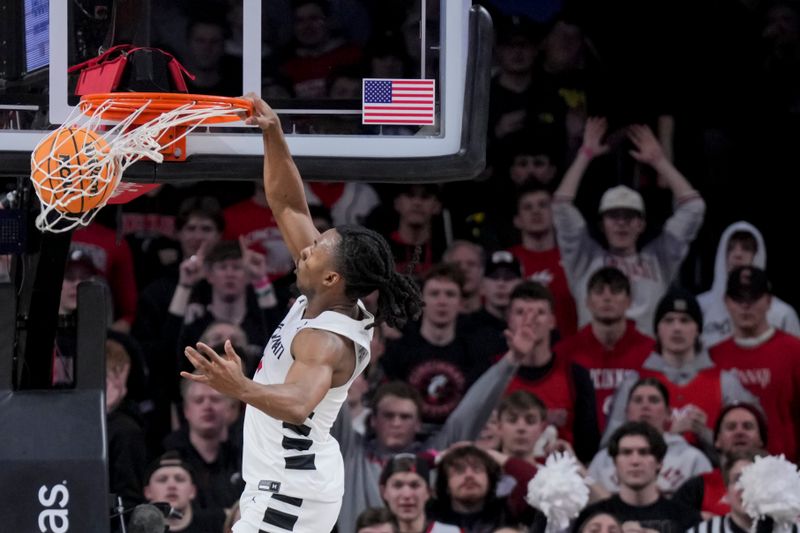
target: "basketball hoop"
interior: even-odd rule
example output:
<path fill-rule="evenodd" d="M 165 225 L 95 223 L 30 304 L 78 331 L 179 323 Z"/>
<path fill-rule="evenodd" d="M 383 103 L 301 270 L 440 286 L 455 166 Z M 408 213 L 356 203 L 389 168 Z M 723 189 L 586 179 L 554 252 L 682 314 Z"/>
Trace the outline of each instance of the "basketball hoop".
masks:
<path fill-rule="evenodd" d="M 180 161 L 186 158 L 185 136 L 199 126 L 240 121 L 252 113 L 252 103 L 242 98 L 176 93 L 105 93 L 86 95 L 62 125 L 37 144 L 31 155 L 31 178 L 41 205 L 41 211 L 36 220 L 36 227 L 43 231 L 62 232 L 87 225 L 113 195 L 127 167 L 144 157 L 161 164 L 165 159 Z"/>
<path fill-rule="evenodd" d="M 251 114 L 253 105 L 245 99 L 219 96 L 178 93 L 134 93 L 106 93 L 92 94 L 82 97 L 79 106 L 82 113 L 89 116 L 99 113 L 104 120 L 122 121 L 137 112 L 133 119 L 133 124 L 143 124 L 170 112 L 185 108 L 184 115 L 195 114 L 187 123 L 204 124 L 217 124 L 242 120 L 241 114 Z M 219 110 L 227 111 L 221 114 Z M 204 117 L 202 112 L 208 112 Z"/>

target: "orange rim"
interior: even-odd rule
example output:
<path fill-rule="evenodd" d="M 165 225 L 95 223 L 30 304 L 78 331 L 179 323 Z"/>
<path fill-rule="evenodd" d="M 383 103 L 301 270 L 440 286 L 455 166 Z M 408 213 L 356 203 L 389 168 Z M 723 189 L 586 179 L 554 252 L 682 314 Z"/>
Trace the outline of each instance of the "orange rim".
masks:
<path fill-rule="evenodd" d="M 98 93 L 82 96 L 79 106 L 82 113 L 88 116 L 93 116 L 96 110 L 103 104 L 110 101 L 110 105 L 99 114 L 103 119 L 113 121 L 121 121 L 129 117 L 131 113 L 140 109 L 147 104 L 146 108 L 136 119 L 134 123 L 139 124 L 147 122 L 166 112 L 170 111 L 187 104 L 192 104 L 191 109 L 206 109 L 218 107 L 226 107 L 236 111 L 237 115 L 226 115 L 207 118 L 187 124 L 214 124 L 241 121 L 242 117 L 238 115 L 251 116 L 253 107 L 251 102 L 243 98 L 238 98 L 221 96 L 178 93 L 147 93 L 126 92 L 122 93 Z"/>

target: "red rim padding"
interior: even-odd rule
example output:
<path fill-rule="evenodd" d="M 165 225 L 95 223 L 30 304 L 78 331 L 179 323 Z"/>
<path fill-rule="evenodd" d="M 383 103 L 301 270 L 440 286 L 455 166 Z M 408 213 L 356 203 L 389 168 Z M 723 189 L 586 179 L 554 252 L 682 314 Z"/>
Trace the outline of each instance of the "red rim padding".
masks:
<path fill-rule="evenodd" d="M 96 109 L 105 102 L 111 100 L 111 105 L 100 114 L 103 119 L 113 121 L 120 121 L 125 119 L 133 112 L 143 107 L 146 103 L 150 102 L 147 107 L 136 119 L 134 123 L 139 124 L 147 122 L 166 112 L 173 110 L 188 103 L 192 103 L 192 109 L 199 109 L 215 107 L 228 107 L 240 112 L 240 115 L 248 116 L 252 115 L 252 103 L 246 99 L 211 95 L 205 95 L 178 93 L 149 93 L 122 92 L 118 93 L 99 93 L 82 96 L 79 106 L 82 113 L 88 116 L 93 115 Z M 204 124 L 211 124 L 241 121 L 244 117 L 233 115 L 226 115 L 207 118 L 200 121 Z"/>

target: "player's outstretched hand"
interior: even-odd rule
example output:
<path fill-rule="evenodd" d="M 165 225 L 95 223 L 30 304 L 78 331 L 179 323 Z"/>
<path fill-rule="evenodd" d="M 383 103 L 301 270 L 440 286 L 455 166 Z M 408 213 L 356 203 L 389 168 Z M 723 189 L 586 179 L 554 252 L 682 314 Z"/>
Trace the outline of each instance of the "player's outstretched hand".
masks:
<path fill-rule="evenodd" d="M 196 382 L 203 383 L 228 396 L 235 398 L 242 389 L 243 382 L 247 379 L 243 374 L 241 358 L 237 355 L 230 340 L 226 340 L 224 347 L 226 353 L 219 355 L 208 345 L 199 342 L 196 349 L 188 345 L 184 353 L 196 370 L 196 373 L 181 372 L 182 377 Z"/>
<path fill-rule="evenodd" d="M 242 97 L 252 102 L 253 106 L 253 114 L 245 119 L 246 125 L 259 126 L 265 132 L 276 129 L 280 131 L 280 121 L 277 115 L 274 111 L 264 100 L 254 93 L 248 93 Z"/>

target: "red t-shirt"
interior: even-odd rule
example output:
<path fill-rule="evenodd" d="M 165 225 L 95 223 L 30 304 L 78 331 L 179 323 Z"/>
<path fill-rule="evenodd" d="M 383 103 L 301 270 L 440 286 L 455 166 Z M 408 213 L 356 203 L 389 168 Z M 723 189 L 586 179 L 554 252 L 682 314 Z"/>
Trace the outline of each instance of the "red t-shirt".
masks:
<path fill-rule="evenodd" d="M 116 231 L 96 223 L 92 223 L 88 226 L 79 228 L 74 233 L 72 239 L 72 248 L 79 249 L 85 252 L 91 259 L 96 269 L 103 274 L 108 283 L 112 294 L 114 307 L 114 317 L 132 324 L 135 318 L 137 298 L 137 289 L 132 254 L 129 246 L 123 238 L 118 241 Z"/>
<path fill-rule="evenodd" d="M 225 223 L 225 229 L 223 233 L 223 240 L 236 240 L 242 235 L 247 246 L 261 253 L 266 254 L 267 267 L 271 279 L 277 279 L 294 270 L 294 262 L 280 232 L 272 211 L 267 207 L 259 205 L 252 198 L 226 208 L 223 212 Z"/>
<path fill-rule="evenodd" d="M 559 436 L 570 443 L 574 442 L 573 428 L 575 416 L 575 390 L 570 362 L 561 357 L 556 356 L 553 366 L 548 373 L 541 378 L 534 381 L 523 378 L 519 374 L 515 374 L 506 389 L 505 394 L 510 394 L 518 390 L 525 390 L 537 396 L 546 405 L 548 422 L 557 427 Z"/>
<path fill-rule="evenodd" d="M 665 375 L 658 371 L 643 369 L 639 372 L 641 378 L 653 377 L 664 384 L 668 391 L 670 407 L 674 409 L 679 409 L 691 404 L 701 409 L 707 414 L 707 426 L 712 429 L 723 407 L 722 396 L 721 370 L 717 367 L 702 370 L 689 382 L 683 385 L 679 385 L 667 379 Z M 689 443 L 696 445 L 700 443 L 695 434 L 687 431 L 683 435 Z"/>
<path fill-rule="evenodd" d="M 524 278 L 544 284 L 552 293 L 555 303 L 555 312 L 558 330 L 562 338 L 574 335 L 577 330 L 577 314 L 575 302 L 568 286 L 566 276 L 561 263 L 560 250 L 556 247 L 546 251 L 533 251 L 525 249 L 522 245 L 516 245 L 508 250 L 522 263 Z"/>
<path fill-rule="evenodd" d="M 703 481 L 703 492 L 702 511 L 712 513 L 718 516 L 724 516 L 730 512 L 730 505 L 727 501 L 727 492 L 721 472 L 720 468 L 715 469 L 701 476 Z"/>
<path fill-rule="evenodd" d="M 655 341 L 637 330 L 634 322 L 628 321 L 625 333 L 611 350 L 606 349 L 596 338 L 590 325 L 585 326 L 574 335 L 561 341 L 554 347 L 554 351 L 558 356 L 580 365 L 589 371 L 595 388 L 598 422 L 601 429 L 605 427 L 610 410 L 612 397 L 618 386 L 634 371 L 639 371 L 643 363 L 654 349 Z"/>
<path fill-rule="evenodd" d="M 768 424 L 768 451 L 772 454 L 785 454 L 788 460 L 796 462 L 798 458 L 798 431 L 800 427 L 800 339 L 777 329 L 772 337 L 765 342 L 755 347 L 740 347 L 732 337 L 711 348 L 710 354 L 715 364 L 723 370 L 734 369 L 745 388 L 758 397 L 766 415 Z"/>

